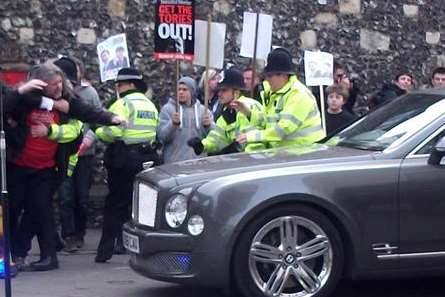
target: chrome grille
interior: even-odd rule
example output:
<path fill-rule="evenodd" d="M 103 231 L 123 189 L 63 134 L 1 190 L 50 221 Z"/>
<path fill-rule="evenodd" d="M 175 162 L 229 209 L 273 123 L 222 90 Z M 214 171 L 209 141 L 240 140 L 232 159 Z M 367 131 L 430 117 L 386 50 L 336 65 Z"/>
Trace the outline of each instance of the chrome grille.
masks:
<path fill-rule="evenodd" d="M 135 185 L 133 197 L 133 218 L 138 224 L 154 227 L 155 225 L 156 211 L 158 194 L 157 190 L 144 183 L 139 182 Z"/>

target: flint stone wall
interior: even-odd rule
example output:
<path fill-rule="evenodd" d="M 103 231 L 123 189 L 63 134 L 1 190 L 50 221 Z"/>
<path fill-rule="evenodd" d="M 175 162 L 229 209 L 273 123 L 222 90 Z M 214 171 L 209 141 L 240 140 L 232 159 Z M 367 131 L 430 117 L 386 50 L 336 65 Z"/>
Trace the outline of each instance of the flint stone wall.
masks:
<path fill-rule="evenodd" d="M 444 65 L 445 57 L 444 35 L 442 21 L 445 16 L 445 7 L 442 0 L 328 0 L 326 5 L 319 4 L 318 0 L 231 0 L 205 1 L 197 0 L 197 19 L 206 19 L 206 15 L 211 11 L 214 21 L 227 23 L 226 62 L 246 66 L 250 59 L 239 57 L 243 11 L 254 11 L 274 15 L 273 45 L 289 47 L 300 66 L 304 49 L 318 49 L 332 53 L 356 75 L 363 91 L 368 93 L 378 89 L 384 80 L 388 81 L 401 69 L 408 68 L 413 71 L 419 84 L 427 82 L 432 68 Z M 116 33 L 126 33 L 131 64 L 142 70 L 148 79 L 155 100 L 162 100 L 172 93 L 175 68 L 173 64 L 153 61 L 154 3 L 150 0 L 54 0 L 50 1 L 36 0 L 1 0 L 0 5 L 0 65 L 22 62 L 31 65 L 54 57 L 58 54 L 73 55 L 79 57 L 86 63 L 88 75 L 98 89 L 108 90 L 108 85 L 99 82 L 98 63 L 95 44 Z M 182 63 L 181 70 L 188 74 L 198 73 L 203 69 Z"/>

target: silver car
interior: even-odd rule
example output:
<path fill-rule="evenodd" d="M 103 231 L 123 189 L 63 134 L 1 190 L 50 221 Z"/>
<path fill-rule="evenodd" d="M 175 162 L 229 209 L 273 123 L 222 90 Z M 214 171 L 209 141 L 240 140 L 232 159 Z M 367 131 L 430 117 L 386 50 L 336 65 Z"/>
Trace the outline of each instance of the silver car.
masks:
<path fill-rule="evenodd" d="M 445 90 L 430 90 L 408 94 L 389 102 L 321 143 L 306 147 L 290 147 L 253 153 L 243 153 L 211 157 L 166 165 L 146 170 L 138 175 L 135 181 L 132 218 L 124 227 L 125 246 L 131 254 L 130 266 L 136 271 L 150 278 L 177 283 L 224 288 L 234 296 L 320 297 L 329 295 L 341 278 L 398 277 L 441 274 L 445 272 L 445 165 L 441 158 L 445 155 Z"/>

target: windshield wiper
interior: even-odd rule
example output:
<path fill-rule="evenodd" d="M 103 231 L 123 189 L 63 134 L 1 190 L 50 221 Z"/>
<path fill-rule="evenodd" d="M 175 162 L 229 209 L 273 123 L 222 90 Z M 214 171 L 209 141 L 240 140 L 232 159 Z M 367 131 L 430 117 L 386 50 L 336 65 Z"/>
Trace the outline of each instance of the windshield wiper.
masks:
<path fill-rule="evenodd" d="M 385 149 L 386 148 L 385 146 L 380 144 L 378 145 L 370 145 L 369 142 L 357 142 L 345 141 L 341 141 L 336 145 L 339 146 L 351 148 L 362 150 L 373 151 L 381 151 Z"/>

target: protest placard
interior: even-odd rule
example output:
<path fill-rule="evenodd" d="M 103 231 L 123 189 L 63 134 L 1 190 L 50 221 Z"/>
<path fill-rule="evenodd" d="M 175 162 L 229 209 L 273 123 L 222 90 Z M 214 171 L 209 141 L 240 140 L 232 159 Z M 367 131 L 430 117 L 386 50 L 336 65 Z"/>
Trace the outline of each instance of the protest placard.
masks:
<path fill-rule="evenodd" d="M 155 59 L 172 59 L 189 61 L 193 61 L 194 57 L 194 39 L 195 34 L 194 21 L 194 0 L 158 0 L 156 3 L 155 40 L 155 44 L 154 55 Z"/>
<path fill-rule="evenodd" d="M 97 53 L 99 58 L 100 74 L 102 82 L 115 79 L 119 70 L 125 67 L 130 67 L 128 49 L 127 50 L 126 34 L 119 34 L 110 37 L 105 40 L 97 45 Z"/>
<path fill-rule="evenodd" d="M 305 75 L 306 85 L 311 86 L 333 85 L 333 55 L 329 53 L 325 52 L 321 52 L 305 51 L 304 57 Z"/>
<path fill-rule="evenodd" d="M 209 34 L 211 41 L 209 44 L 209 67 L 219 69 L 223 68 L 224 58 L 225 39 L 226 31 L 226 24 L 220 23 L 211 22 L 210 28 L 211 34 Z M 202 66 L 206 66 L 207 36 L 208 27 L 206 21 L 196 20 L 195 23 L 195 31 L 197 37 L 195 43 L 195 58 L 193 62 L 196 65 Z"/>
<path fill-rule="evenodd" d="M 240 55 L 245 57 L 254 58 L 255 55 L 257 60 L 258 59 L 266 60 L 268 55 L 271 50 L 272 37 L 273 17 L 270 15 L 263 14 L 259 14 L 258 21 L 258 26 L 257 23 L 257 13 L 244 12 L 243 22 L 243 26 L 242 41 Z M 260 29 L 259 34 L 256 34 L 256 25 Z M 257 42 L 256 51 L 256 56 L 254 52 L 255 50 L 255 38 Z"/>

